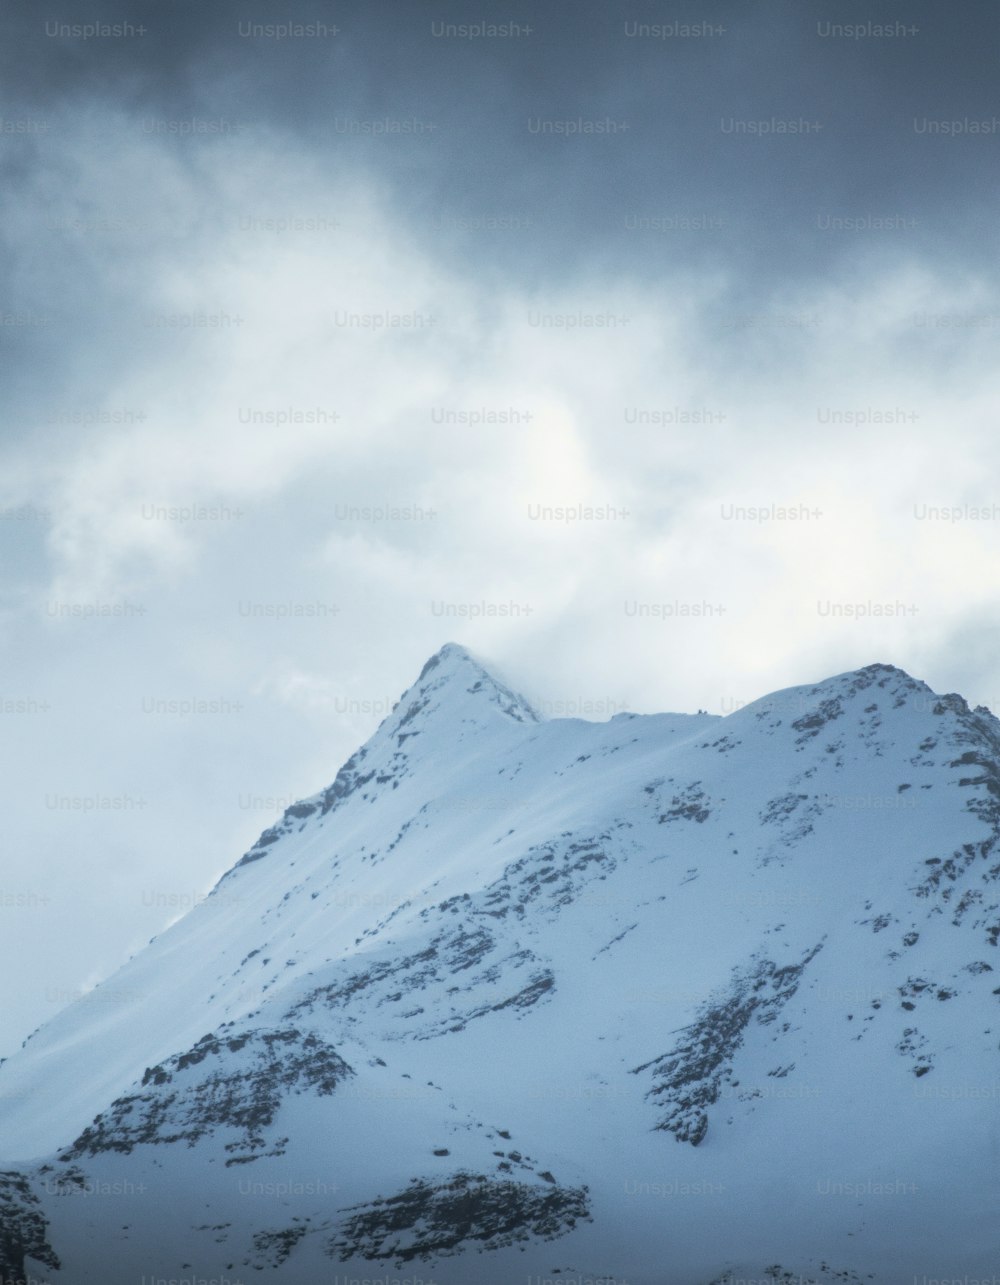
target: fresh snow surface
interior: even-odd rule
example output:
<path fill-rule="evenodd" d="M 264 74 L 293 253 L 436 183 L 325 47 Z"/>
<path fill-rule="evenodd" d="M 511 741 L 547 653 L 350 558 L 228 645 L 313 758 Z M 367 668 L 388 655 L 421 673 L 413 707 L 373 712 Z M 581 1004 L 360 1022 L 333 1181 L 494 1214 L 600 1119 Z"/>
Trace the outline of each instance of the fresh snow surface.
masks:
<path fill-rule="evenodd" d="M 607 722 L 544 718 L 464 649 L 448 643 L 328 789 L 291 807 L 200 903 L 96 989 L 45 1024 L 0 1069 L 0 1269 L 66 1285 L 265 1280 L 287 1285 L 357 1281 L 497 1285 L 693 1285 L 970 1282 L 1000 1277 L 1000 828 L 1000 722 L 883 664 L 772 694 L 729 715 L 619 715 Z"/>

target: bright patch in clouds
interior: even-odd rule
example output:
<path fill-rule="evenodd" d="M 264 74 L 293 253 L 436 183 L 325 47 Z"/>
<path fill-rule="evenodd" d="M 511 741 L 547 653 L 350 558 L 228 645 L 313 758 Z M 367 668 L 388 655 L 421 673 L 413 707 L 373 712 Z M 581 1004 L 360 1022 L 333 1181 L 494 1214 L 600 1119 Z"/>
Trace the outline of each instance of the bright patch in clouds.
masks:
<path fill-rule="evenodd" d="M 456 274 L 397 215 L 382 192 L 356 172 L 328 173 L 275 138 L 175 145 L 148 138 L 114 153 L 102 175 L 79 175 L 61 215 L 107 216 L 139 170 L 179 232 L 176 256 L 160 255 L 138 272 L 129 315 L 144 341 L 117 375 L 102 407 L 142 406 L 145 422 L 90 431 L 66 450 L 47 484 L 56 597 L 109 597 L 202 574 L 202 555 L 216 541 L 239 559 L 268 536 L 260 527 L 268 505 L 307 506 L 316 518 L 316 541 L 300 545 L 286 526 L 288 561 L 317 565 L 328 597 L 341 584 L 358 611 L 370 586 L 374 619 L 391 603 L 415 615 L 429 644 L 437 638 L 425 601 L 520 596 L 537 607 L 536 626 L 621 634 L 617 645 L 671 660 L 677 683 L 694 682 L 705 665 L 731 671 L 752 648 L 769 654 L 775 682 L 804 649 L 834 658 L 844 639 L 818 617 L 816 602 L 906 601 L 918 607 L 923 634 L 946 627 L 940 613 L 983 597 L 996 523 L 918 523 L 914 506 L 989 499 L 973 451 L 987 448 L 993 408 L 984 332 L 968 329 L 959 353 L 917 317 L 982 310 L 989 301 L 976 282 L 946 283 L 925 266 L 865 267 L 853 281 L 733 303 L 722 278 L 678 279 L 673 290 L 592 276 L 549 296 Z M 701 602 L 706 594 L 728 609 L 714 626 L 622 626 L 623 602 Z M 434 510 L 433 519 L 352 526 L 324 511 L 318 489 L 339 507 L 393 505 Z M 916 644 L 912 615 L 871 624 L 862 646 L 896 657 Z M 495 620 L 498 641 L 509 636 L 509 620 Z M 956 445 L 941 461 L 942 434 Z"/>

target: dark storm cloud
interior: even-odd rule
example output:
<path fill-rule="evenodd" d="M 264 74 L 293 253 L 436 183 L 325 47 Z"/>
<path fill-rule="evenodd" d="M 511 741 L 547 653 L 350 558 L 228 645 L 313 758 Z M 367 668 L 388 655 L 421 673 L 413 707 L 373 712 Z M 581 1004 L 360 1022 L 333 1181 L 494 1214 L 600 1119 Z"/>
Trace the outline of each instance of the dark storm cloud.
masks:
<path fill-rule="evenodd" d="M 365 164 L 391 184 L 402 216 L 444 252 L 482 259 L 484 248 L 499 271 L 545 275 L 572 272 L 581 261 L 647 278 L 678 266 L 724 264 L 763 291 L 782 278 L 821 273 L 870 251 L 885 261 L 931 255 L 987 270 L 995 259 L 994 163 L 1000 132 L 958 133 L 999 113 L 993 57 L 1000 20 L 995 6 L 974 2 L 957 13 L 940 4 L 851 3 L 581 4 L 552 0 L 542 5 L 300 4 L 293 7 L 169 0 L 156 5 L 105 2 L 86 6 L 16 6 L 5 45 L 8 114 L 51 111 L 84 95 L 130 105 L 137 119 L 168 130 L 187 117 L 228 123 L 221 128 L 279 128 L 318 157 Z M 143 35 L 85 40 L 44 34 L 82 20 L 144 27 Z M 521 35 L 471 37 L 446 33 L 480 21 L 520 24 Z M 243 34 L 264 23 L 318 26 L 321 34 L 279 38 Z M 404 132 L 371 138 L 379 123 Z"/>

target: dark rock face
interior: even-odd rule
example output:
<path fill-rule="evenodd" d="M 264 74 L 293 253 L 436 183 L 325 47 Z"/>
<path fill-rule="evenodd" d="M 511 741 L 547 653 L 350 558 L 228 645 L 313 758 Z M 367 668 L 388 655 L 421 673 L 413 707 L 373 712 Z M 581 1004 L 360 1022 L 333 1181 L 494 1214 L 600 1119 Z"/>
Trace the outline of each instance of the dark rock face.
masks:
<path fill-rule="evenodd" d="M 864 1277 L 849 1269 L 835 1269 L 823 1261 L 818 1268 L 820 1275 L 805 1276 L 802 1272 L 785 1269 L 779 1264 L 770 1265 L 759 1272 L 761 1282 L 770 1282 L 774 1285 L 849 1285 L 861 1285 L 865 1281 L 875 1279 L 871 1274 Z M 732 1279 L 732 1273 L 728 1273 L 713 1280 L 709 1285 L 727 1285 Z"/>
<path fill-rule="evenodd" d="M 942 744 L 965 749 L 956 757 L 948 760 L 948 767 L 961 773 L 956 784 L 968 793 L 965 808 L 988 828 L 987 836 L 976 842 L 966 842 L 946 856 L 924 859 L 925 872 L 913 890 L 916 897 L 929 903 L 928 916 L 945 914 L 956 928 L 967 922 L 970 930 L 982 932 L 984 941 L 995 948 L 1000 940 L 1000 861 L 996 861 L 1000 840 L 1000 722 L 983 706 L 972 712 L 959 696 L 940 697 L 933 709 L 934 715 L 954 714 L 957 726 Z M 938 741 L 925 743 L 928 750 L 938 747 Z"/>
<path fill-rule="evenodd" d="M 578 838 L 567 832 L 561 835 L 557 841 L 533 847 L 522 857 L 507 866 L 500 877 L 490 884 L 471 901 L 471 908 L 477 913 L 504 920 L 510 914 L 521 920 L 529 908 L 551 915 L 580 896 L 589 882 L 604 879 L 619 864 L 609 851 L 613 835 L 606 831 L 598 835 L 584 835 Z"/>
<path fill-rule="evenodd" d="M 666 810 L 658 816 L 659 823 L 664 824 L 679 820 L 692 820 L 702 824 L 711 814 L 708 797 L 700 787 L 701 782 L 693 782 L 678 794 L 673 795 Z"/>
<path fill-rule="evenodd" d="M 470 1021 L 510 1007 L 526 1008 L 543 999 L 555 986 L 555 977 L 534 952 L 526 948 L 504 949 L 489 932 L 469 920 L 460 920 L 453 929 L 435 934 L 425 948 L 400 956 L 388 950 L 362 970 L 335 969 L 333 980 L 310 991 L 284 1015 L 290 1021 L 315 1012 L 335 1012 L 354 1022 L 353 1011 L 386 1013 L 385 1033 L 390 1038 L 426 1040 L 460 1030 Z M 526 980 L 522 971 L 531 966 Z"/>
<path fill-rule="evenodd" d="M 349 1215 L 327 1248 L 330 1256 L 342 1260 L 358 1257 L 374 1261 L 393 1261 L 398 1264 L 452 1255 L 465 1249 L 494 1250 L 531 1239 L 553 1240 L 571 1230 L 579 1220 L 589 1221 L 588 1188 L 542 1187 L 460 1171 L 442 1183 L 415 1178 L 403 1192 L 342 1211 Z"/>
<path fill-rule="evenodd" d="M 632 1070 L 635 1075 L 652 1068 L 656 1083 L 646 1096 L 667 1109 L 655 1127 L 673 1133 L 676 1139 L 697 1146 L 706 1135 L 709 1123 L 708 1108 L 718 1101 L 723 1083 L 733 1083 L 733 1059 L 752 1020 L 763 1026 L 773 1023 L 784 1004 L 795 994 L 804 970 L 822 947 L 818 944 L 796 965 L 779 967 L 770 960 L 762 960 L 734 976 L 728 995 L 706 1006 L 698 1020 L 681 1031 L 683 1037 L 673 1050 Z"/>
<path fill-rule="evenodd" d="M 844 713 L 843 702 L 838 696 L 821 701 L 815 710 L 793 721 L 790 726 L 801 734 L 797 738 L 795 744 L 800 748 L 835 720 L 842 717 Z"/>
<path fill-rule="evenodd" d="M 283 1015 L 290 1022 L 318 1012 L 336 1012 L 352 1024 L 355 1012 L 386 1014 L 385 1035 L 389 1038 L 424 1040 L 460 1031 L 472 1020 L 509 1009 L 524 1010 L 550 997 L 558 983 L 554 972 L 536 950 L 520 942 L 498 941 L 495 921 L 527 922 L 532 913 L 550 921 L 582 894 L 591 882 L 603 880 L 618 864 L 610 852 L 612 834 L 577 836 L 567 832 L 553 842 L 533 847 L 522 857 L 507 865 L 500 876 L 475 894 L 461 894 L 420 913 L 421 921 L 439 923 L 443 914 L 454 916 L 453 925 L 428 935 L 424 947 L 404 953 L 389 948 L 375 955 L 364 970 L 336 964 L 324 970 L 327 980 L 312 989 Z"/>
<path fill-rule="evenodd" d="M 24 1262 L 29 1257 L 53 1271 L 60 1270 L 60 1261 L 47 1239 L 47 1222 L 40 1210 L 40 1202 L 32 1191 L 28 1180 L 22 1173 L 15 1171 L 0 1171 L 0 1285 L 25 1285 L 29 1275 Z"/>
<path fill-rule="evenodd" d="M 263 1154 L 282 1155 L 280 1139 L 270 1152 L 264 1132 L 271 1124 L 284 1097 L 305 1090 L 329 1096 L 342 1081 L 354 1075 L 353 1069 L 328 1045 L 316 1036 L 289 1029 L 207 1034 L 191 1049 L 145 1071 L 139 1091 L 114 1100 L 59 1158 L 64 1161 L 111 1151 L 129 1154 L 139 1144 L 166 1144 L 183 1141 L 192 1146 L 206 1135 L 225 1129 L 238 1134 L 225 1148 L 230 1154 L 227 1165 L 250 1162 Z"/>
<path fill-rule="evenodd" d="M 265 1267 L 275 1268 L 282 1265 L 288 1258 L 309 1229 L 305 1222 L 297 1221 L 291 1226 L 280 1230 L 265 1230 L 254 1234 L 253 1241 L 254 1258 L 248 1262 L 259 1270 Z"/>
<path fill-rule="evenodd" d="M 286 809 L 280 821 L 262 833 L 251 849 L 219 880 L 220 884 L 237 870 L 268 855 L 269 849 L 281 839 L 295 830 L 301 829 L 310 817 L 324 816 L 374 778 L 375 770 L 363 774 L 359 767 L 368 753 L 364 747 L 353 755 L 338 772 L 334 781 L 323 793 L 318 803 L 306 800 L 295 803 Z"/>
<path fill-rule="evenodd" d="M 413 1178 L 404 1191 L 338 1210 L 330 1217 L 317 1221 L 295 1216 L 287 1227 L 261 1230 L 253 1235 L 251 1251 L 242 1264 L 257 1271 L 281 1266 L 306 1238 L 321 1238 L 325 1255 L 340 1262 L 359 1257 L 370 1263 L 393 1263 L 398 1268 L 417 1259 L 427 1262 L 467 1252 L 483 1253 L 531 1241 L 552 1241 L 570 1232 L 581 1221 L 591 1222 L 588 1187 L 563 1188 L 548 1170 L 537 1173 L 525 1162 L 517 1166 L 545 1184 L 460 1170 L 445 1179 Z M 434 1155 L 447 1156 L 447 1149 L 437 1149 Z"/>

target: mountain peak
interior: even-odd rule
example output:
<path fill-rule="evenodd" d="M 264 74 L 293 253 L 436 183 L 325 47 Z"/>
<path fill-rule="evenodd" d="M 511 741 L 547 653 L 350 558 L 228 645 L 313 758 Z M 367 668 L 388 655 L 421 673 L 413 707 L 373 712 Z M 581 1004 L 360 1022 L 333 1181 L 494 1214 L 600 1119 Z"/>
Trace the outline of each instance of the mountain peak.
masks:
<path fill-rule="evenodd" d="M 358 792 L 367 801 L 366 787 L 397 788 L 408 772 L 412 738 L 420 738 L 421 757 L 430 763 L 438 753 L 449 755 L 470 731 L 477 737 L 488 727 L 535 724 L 543 720 L 526 699 L 511 689 L 461 645 L 448 642 L 426 661 L 416 681 L 407 689 L 373 735 L 344 764 L 326 790 L 292 804 L 277 823 L 266 829 L 243 857 L 220 878 L 220 884 L 238 870 L 269 855 L 275 844 L 312 820 L 319 820 Z"/>
<path fill-rule="evenodd" d="M 884 663 L 873 663 L 866 666 L 832 675 L 815 683 L 794 686 L 769 693 L 748 706 L 758 713 L 765 710 L 777 713 L 796 712 L 804 716 L 815 710 L 839 708 L 861 696 L 868 702 L 885 702 L 887 707 L 898 708 L 909 703 L 928 710 L 938 699 L 927 684 L 915 678 L 899 667 Z"/>
<path fill-rule="evenodd" d="M 433 670 L 450 666 L 457 669 L 465 662 L 477 664 L 468 649 L 461 645 L 453 642 L 447 642 L 433 655 L 425 663 L 418 677 L 418 682 L 428 676 Z"/>
<path fill-rule="evenodd" d="M 426 661 L 416 681 L 402 696 L 392 718 L 402 710 L 403 720 L 408 720 L 424 709 L 455 701 L 469 695 L 482 697 L 507 717 L 521 723 L 536 723 L 543 720 L 525 698 L 508 686 L 495 671 L 460 644 L 448 642 Z"/>

